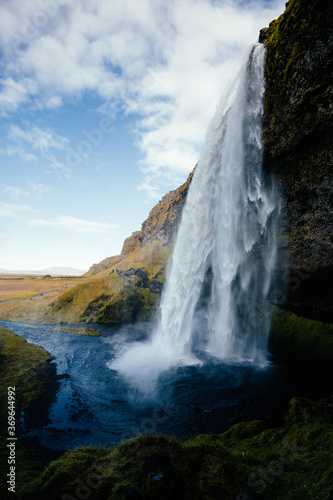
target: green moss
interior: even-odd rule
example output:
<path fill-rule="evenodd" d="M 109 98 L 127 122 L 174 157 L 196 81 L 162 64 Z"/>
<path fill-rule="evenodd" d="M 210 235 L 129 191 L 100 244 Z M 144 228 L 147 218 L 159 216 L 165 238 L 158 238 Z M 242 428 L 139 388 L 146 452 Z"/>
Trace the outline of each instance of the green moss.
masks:
<path fill-rule="evenodd" d="M 275 308 L 272 317 L 271 333 L 270 340 L 271 344 L 277 346 L 285 351 L 297 353 L 309 362 L 319 364 L 323 367 L 331 367 L 333 358 L 333 324 L 328 324 L 298 316 L 290 311 Z"/>
<path fill-rule="evenodd" d="M 69 333 L 77 335 L 90 336 L 101 336 L 104 334 L 103 333 L 93 328 L 83 328 L 63 327 L 54 327 L 49 329 L 54 330 L 60 333 L 62 332 Z"/>
<path fill-rule="evenodd" d="M 46 380 L 51 374 L 54 379 L 54 371 L 49 363 L 51 356 L 38 346 L 30 344 L 7 329 L 0 327 L 0 362 L 1 366 L 0 377 L 0 474 L 1 478 L 0 487 L 0 498 L 8 498 L 6 483 L 9 466 L 7 462 L 8 456 L 7 439 L 7 390 L 9 386 L 15 386 L 15 407 L 17 424 L 23 409 L 27 417 L 34 406 L 41 405 L 45 407 L 45 403 L 41 403 L 47 387 Z M 17 490 L 21 491 L 24 485 L 42 471 L 42 465 L 34 459 L 29 451 L 20 441 L 16 441 L 16 482 Z"/>
<path fill-rule="evenodd" d="M 160 436 L 142 436 L 128 440 L 115 449 L 83 448 L 67 453 L 57 461 L 49 465 L 37 480 L 27 486 L 21 498 L 25 500 L 78 498 L 77 493 L 85 491 L 94 500 L 117 500 L 135 498 L 155 499 L 160 498 L 181 498 L 185 500 L 219 499 L 233 500 L 246 491 L 250 495 L 260 495 L 262 499 L 277 500 L 304 498 L 329 499 L 332 492 L 331 480 L 333 469 L 330 453 L 333 445 L 332 423 L 333 399 L 314 402 L 296 397 L 291 402 L 289 415 L 277 426 L 268 421 L 237 424 L 227 432 L 219 435 L 201 435 L 181 443 L 172 438 Z"/>
<path fill-rule="evenodd" d="M 11 385 L 19 385 L 22 390 L 17 393 L 18 403 L 24 408 L 30 406 L 32 402 L 36 401 L 44 391 L 44 384 L 42 379 L 46 372 L 47 364 L 52 358 L 41 347 L 30 344 L 24 339 L 18 337 L 10 331 L 4 328 L 0 327 L 0 344 L 1 362 L 2 368 L 0 376 L 1 383 L 0 385 L 2 391 Z"/>

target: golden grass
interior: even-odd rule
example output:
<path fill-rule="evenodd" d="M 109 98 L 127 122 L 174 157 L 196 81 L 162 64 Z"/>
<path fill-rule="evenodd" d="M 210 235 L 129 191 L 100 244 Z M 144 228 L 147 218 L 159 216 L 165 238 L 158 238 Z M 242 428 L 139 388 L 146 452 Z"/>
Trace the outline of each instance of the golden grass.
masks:
<path fill-rule="evenodd" d="M 160 242 L 156 242 L 152 245 L 137 248 L 112 267 L 105 270 L 92 278 L 92 279 L 110 274 L 114 270 L 124 271 L 131 268 L 136 269 L 140 268 L 147 271 L 149 279 L 153 279 L 163 266 L 165 269 L 172 254 L 172 246 L 163 246 Z"/>
<path fill-rule="evenodd" d="M 153 308 L 159 296 L 147 289 L 135 287 L 136 276 L 127 276 L 124 271 L 141 269 L 145 271 L 149 280 L 156 280 L 163 284 L 167 265 L 173 249 L 169 246 L 163 246 L 159 241 L 151 245 L 137 248 L 132 252 L 124 257 L 112 267 L 92 277 L 80 278 L 75 282 L 66 283 L 68 287 L 65 291 L 51 291 L 37 299 L 27 300 L 16 300 L 0 304 L 0 319 L 4 320 L 31 323 L 40 323 L 55 324 L 59 323 L 76 324 L 84 322 L 112 322 L 117 323 L 124 310 L 124 301 L 130 292 L 132 301 L 135 295 L 140 302 L 145 303 L 143 316 L 146 317 Z M 51 288 L 57 281 L 42 280 L 31 280 L 36 292 L 42 293 L 40 286 L 49 284 Z M 29 280 L 17 280 L 16 287 L 16 293 L 26 293 L 29 285 Z M 103 316 L 104 307 L 113 308 L 112 319 L 109 312 L 107 317 Z"/>
<path fill-rule="evenodd" d="M 36 296 L 54 291 L 61 291 L 65 288 L 69 288 L 76 285 L 82 278 L 73 279 L 59 278 L 55 277 L 48 279 L 32 277 L 28 275 L 26 276 L 7 275 L 3 276 L 0 276 L 0 302 L 12 300 L 22 300 L 29 299 Z"/>
<path fill-rule="evenodd" d="M 53 321 L 42 319 L 49 305 L 59 294 L 59 293 L 52 293 L 37 300 L 20 300 L 7 302 L 0 304 L 0 320 L 13 321 L 32 323 L 49 323 Z M 57 318 L 54 323 L 58 322 Z"/>

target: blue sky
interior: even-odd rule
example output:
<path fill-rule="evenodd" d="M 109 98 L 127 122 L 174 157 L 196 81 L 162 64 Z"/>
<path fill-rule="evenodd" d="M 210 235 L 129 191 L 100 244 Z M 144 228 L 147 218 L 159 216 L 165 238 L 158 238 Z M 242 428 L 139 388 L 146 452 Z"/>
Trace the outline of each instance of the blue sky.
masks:
<path fill-rule="evenodd" d="M 234 0 L 126 0 L 0 0 L 0 166 L 0 268 L 32 270 L 55 266 L 70 266 L 83 269 L 109 256 L 120 253 L 123 240 L 139 227 L 162 195 L 183 183 L 197 161 L 208 125 L 221 95 L 237 72 L 259 30 L 284 11 L 284 1 L 278 0 L 246 2 Z"/>

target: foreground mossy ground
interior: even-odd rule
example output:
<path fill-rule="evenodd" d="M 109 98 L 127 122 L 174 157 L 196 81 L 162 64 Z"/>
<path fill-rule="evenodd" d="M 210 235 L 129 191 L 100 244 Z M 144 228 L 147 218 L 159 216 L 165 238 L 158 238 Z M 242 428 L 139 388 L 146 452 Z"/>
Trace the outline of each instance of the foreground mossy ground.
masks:
<path fill-rule="evenodd" d="M 27 426 L 33 426 L 34 416 L 30 413 L 33 408 L 38 408 L 39 419 L 46 417 L 47 405 L 45 401 L 46 390 L 50 390 L 47 384 L 47 378 L 55 376 L 55 368 L 50 365 L 51 357 L 40 347 L 29 343 L 5 328 L 0 327 L 0 475 L 1 479 L 0 488 L 0 498 L 8 498 L 6 483 L 9 470 L 7 440 L 8 435 L 7 428 L 8 387 L 16 387 L 15 400 L 16 424 L 18 424 L 24 411 Z M 21 442 L 16 441 L 16 484 L 19 491 L 24 485 L 39 473 L 43 468 L 42 464 L 38 462 Z"/>
<path fill-rule="evenodd" d="M 162 436 L 145 435 L 130 439 L 115 448 L 81 448 L 68 452 L 45 468 L 34 459 L 23 443 L 17 442 L 17 483 L 16 498 L 23 500 L 53 499 L 69 500 L 87 498 L 99 500 L 118 500 L 134 498 L 156 499 L 234 499 L 238 500 L 259 499 L 318 499 L 331 500 L 333 493 L 333 463 L 332 459 L 333 441 L 333 397 L 316 402 L 300 398 L 291 400 L 289 413 L 285 418 L 271 417 L 265 420 L 239 423 L 220 435 L 198 435 L 184 442 Z M 9 498 L 4 477 L 7 473 L 6 428 L 6 389 L 8 385 L 17 385 L 17 415 L 35 405 L 41 411 L 47 385 L 46 377 L 50 359 L 49 355 L 39 347 L 28 343 L 2 327 L 0 331 L 1 391 L 1 468 L 2 480 L 0 488 L 1 498 Z M 281 311 L 289 316 L 289 321 L 296 321 L 296 333 L 302 332 L 302 324 L 294 319 L 292 313 Z"/>
<path fill-rule="evenodd" d="M 72 500 L 82 498 L 105 500 L 118 500 L 134 498 L 156 499 L 233 499 L 242 500 L 255 498 L 304 500 L 331 499 L 333 494 L 333 464 L 332 460 L 333 440 L 333 398 L 317 402 L 296 398 L 291 401 L 289 414 L 283 420 L 272 419 L 237 424 L 221 435 L 198 435 L 182 443 L 162 436 L 141 436 L 127 441 L 114 449 L 92 448 L 80 448 L 65 454 L 58 460 L 50 464 L 39 477 L 27 486 L 19 497 L 25 500 L 52 499 Z"/>

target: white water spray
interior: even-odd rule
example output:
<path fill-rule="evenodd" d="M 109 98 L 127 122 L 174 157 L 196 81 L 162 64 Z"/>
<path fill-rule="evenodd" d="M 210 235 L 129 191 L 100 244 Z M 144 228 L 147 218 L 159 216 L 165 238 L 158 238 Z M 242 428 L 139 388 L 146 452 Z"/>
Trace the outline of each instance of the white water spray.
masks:
<path fill-rule="evenodd" d="M 109 366 L 116 369 L 132 383 L 148 390 L 147 383 L 153 384 L 161 372 L 174 365 L 198 362 L 201 351 L 228 362 L 249 362 L 264 366 L 267 361 L 267 344 L 269 329 L 269 315 L 264 307 L 271 288 L 276 258 L 276 244 L 275 229 L 279 203 L 273 187 L 265 185 L 262 174 L 262 130 L 265 46 L 257 43 L 252 50 L 246 66 L 242 70 L 236 88 L 226 102 L 221 102 L 208 132 L 206 141 L 189 190 L 160 306 L 161 315 L 159 323 L 150 343 L 132 347 Z"/>

